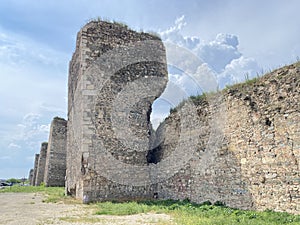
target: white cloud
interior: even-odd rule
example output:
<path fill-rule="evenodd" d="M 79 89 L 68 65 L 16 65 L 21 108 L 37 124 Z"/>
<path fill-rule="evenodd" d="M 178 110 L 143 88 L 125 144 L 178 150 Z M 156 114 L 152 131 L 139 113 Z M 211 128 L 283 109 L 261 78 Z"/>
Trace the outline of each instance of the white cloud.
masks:
<path fill-rule="evenodd" d="M 246 57 L 238 50 L 239 42 L 237 35 L 219 33 L 213 40 L 207 41 L 200 41 L 200 37 L 185 37 L 181 34 L 186 24 L 184 15 L 175 20 L 175 25 L 164 31 L 160 32 L 163 40 L 167 43 L 171 41 L 178 46 L 189 49 L 188 55 L 186 55 L 187 50 L 182 50 L 181 58 L 179 63 L 184 64 L 184 72 L 189 75 L 189 77 L 181 76 L 171 76 L 172 82 L 177 83 L 189 94 L 201 93 L 203 91 L 212 91 L 216 89 L 216 86 L 223 87 L 227 84 L 241 82 L 245 79 L 245 74 L 248 74 L 249 78 L 253 77 L 257 72 L 261 71 L 255 59 Z M 176 55 L 172 52 L 170 55 L 178 58 L 179 53 L 175 51 Z M 182 63 L 186 61 L 195 61 L 195 64 Z M 197 56 L 198 60 L 191 60 Z M 171 50 L 167 48 L 167 52 Z M 190 71 L 188 67 L 192 67 Z M 192 68 L 196 66 L 197 69 Z M 193 54 L 193 57 L 189 56 Z"/>
<path fill-rule="evenodd" d="M 242 56 L 240 58 L 236 59 L 235 59 L 229 64 L 227 64 L 223 72 L 219 74 L 218 78 L 223 88 L 227 85 L 242 82 L 246 80 L 247 79 L 251 79 L 257 76 L 258 73 L 261 69 L 253 58 L 246 58 Z"/>
<path fill-rule="evenodd" d="M 250 79 L 254 77 L 258 71 L 261 71 L 255 59 L 244 57 L 238 48 L 239 42 L 237 35 L 219 33 L 213 40 L 207 41 L 201 40 L 200 37 L 190 37 L 182 35 L 182 31 L 187 24 L 183 15 L 176 20 L 174 25 L 168 29 L 159 33 L 166 45 L 167 57 L 167 61 L 169 64 L 169 81 L 164 92 L 158 100 L 154 104 L 151 119 L 155 129 L 161 121 L 169 114 L 169 110 L 177 105 L 184 99 L 192 95 L 198 95 L 207 92 L 215 91 L 219 88 L 224 88 L 226 85 L 244 81 L 246 78 Z M 165 107 L 161 106 L 165 103 Z"/>
<path fill-rule="evenodd" d="M 226 45 L 231 46 L 235 49 L 237 49 L 237 47 L 239 43 L 237 36 L 229 34 L 226 34 L 218 33 L 214 41 L 212 41 L 220 45 Z"/>
<path fill-rule="evenodd" d="M 182 16 L 176 19 L 175 22 L 174 26 L 173 26 L 168 29 L 164 31 L 159 32 L 163 40 L 175 43 L 181 46 L 186 48 L 191 49 L 195 48 L 200 42 L 200 39 L 197 37 L 186 37 L 182 36 L 181 32 L 184 27 L 186 26 L 185 17 L 183 14 Z"/>
<path fill-rule="evenodd" d="M 24 141 L 35 140 L 41 133 L 44 138 L 47 131 L 47 125 L 54 116 L 65 116 L 66 106 L 65 95 L 66 97 L 67 69 L 67 58 L 65 54 L 54 50 L 49 47 L 34 41 L 26 37 L 11 33 L 5 30 L 0 27 L 0 77 L 1 81 L 0 86 L 0 99 L 1 103 L 0 116 L 0 132 L 2 136 L 0 143 L 1 146 L 8 146 L 13 140 Z M 16 143 L 24 148 L 23 144 Z"/>
<path fill-rule="evenodd" d="M 13 149 L 19 149 L 22 147 L 19 145 L 14 143 L 10 143 L 8 146 L 8 148 Z"/>
<path fill-rule="evenodd" d="M 42 120 L 41 119 L 41 115 L 32 113 L 28 113 L 30 114 L 25 115 L 21 124 L 18 124 L 17 127 L 16 133 L 14 137 L 15 140 L 20 141 L 29 141 L 37 139 L 40 140 L 41 136 L 42 137 L 46 138 L 49 132 L 50 128 L 50 124 L 41 124 Z"/>
<path fill-rule="evenodd" d="M 46 110 L 45 107 L 59 109 L 60 113 L 65 112 L 66 104 L 65 100 L 63 99 L 66 95 L 67 71 L 67 65 L 68 57 L 63 53 L 54 50 L 48 47 L 27 38 L 4 30 L 0 28 L 0 77 L 1 81 L 0 86 L 0 99 L 2 106 L 0 110 L 0 115 L 3 117 L 22 116 L 27 113 L 32 112 L 38 113 Z"/>
<path fill-rule="evenodd" d="M 4 30 L 0 28 L 0 55 L 1 63 L 6 64 L 13 66 L 22 67 L 34 64 L 37 66 L 45 66 L 50 65 L 55 68 L 60 67 L 65 67 L 64 63 L 67 59 L 67 55 L 61 52 L 56 51 L 42 44 L 36 42 L 25 37 L 26 36 L 21 36 L 17 34 L 8 32 L 9 31 Z"/>
<path fill-rule="evenodd" d="M 237 36 L 226 34 L 218 34 L 214 40 L 207 43 L 202 43 L 196 47 L 195 51 L 198 57 L 199 57 L 210 66 L 219 73 L 234 59 L 238 58 L 242 55 L 238 50 L 237 48 L 238 44 L 238 40 Z"/>
<path fill-rule="evenodd" d="M 0 77 L 1 81 L 0 86 L 0 100 L 1 104 L 0 113 L 0 133 L 1 137 L 0 144 L 0 155 L 7 155 L 8 158 L 18 162 L 20 167 L 28 167 L 30 161 L 23 160 L 34 155 L 40 148 L 40 143 L 48 140 L 50 123 L 54 116 L 64 117 L 66 114 L 66 98 L 67 71 L 69 56 L 62 52 L 54 50 L 50 47 L 35 41 L 27 37 L 9 32 L 0 27 Z M 12 160 L 7 159 L 2 162 L 0 166 L 7 169 L 15 167 Z M 23 151 L 15 151 L 21 149 Z"/>

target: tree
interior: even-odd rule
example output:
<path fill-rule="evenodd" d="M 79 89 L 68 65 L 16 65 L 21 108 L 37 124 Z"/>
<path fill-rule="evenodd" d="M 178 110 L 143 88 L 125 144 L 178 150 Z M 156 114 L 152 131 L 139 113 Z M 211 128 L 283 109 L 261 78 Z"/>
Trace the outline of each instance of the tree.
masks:
<path fill-rule="evenodd" d="M 13 184 L 20 183 L 22 182 L 18 179 L 14 178 L 11 178 L 6 181 L 7 182 Z"/>

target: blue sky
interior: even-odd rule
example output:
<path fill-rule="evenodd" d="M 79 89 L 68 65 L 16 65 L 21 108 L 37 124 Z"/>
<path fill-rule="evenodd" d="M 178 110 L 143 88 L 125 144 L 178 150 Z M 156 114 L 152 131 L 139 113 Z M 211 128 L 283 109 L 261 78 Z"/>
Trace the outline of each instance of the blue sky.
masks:
<path fill-rule="evenodd" d="M 195 0 L 167 0 L 163 1 L 155 0 L 92 0 L 88 1 L 78 0 L 54 0 L 50 1 L 36 0 L 0 0 L 0 122 L 0 178 L 21 177 L 27 176 L 29 169 L 33 167 L 34 154 L 39 152 L 40 143 L 48 140 L 49 124 L 54 116 L 66 117 L 68 63 L 75 48 L 76 35 L 80 28 L 91 19 L 99 17 L 124 22 L 136 30 L 153 31 L 161 34 L 164 41 L 175 44 L 190 51 L 194 55 L 200 58 L 202 63 L 197 69 L 198 74 L 208 73 L 215 76 L 219 86 L 244 80 L 246 74 L 253 78 L 257 74 L 295 61 L 300 55 L 300 23 L 299 17 L 300 1 L 294 0 L 285 1 L 281 0 L 247 0 L 243 1 L 231 0 L 213 0 L 209 1 Z M 168 90 L 171 97 L 173 90 L 181 89 L 184 95 L 199 93 L 195 80 L 183 72 L 170 69 Z M 165 116 L 167 109 L 163 105 L 163 101 L 156 103 L 156 111 L 152 117 L 157 124 L 161 117 Z"/>

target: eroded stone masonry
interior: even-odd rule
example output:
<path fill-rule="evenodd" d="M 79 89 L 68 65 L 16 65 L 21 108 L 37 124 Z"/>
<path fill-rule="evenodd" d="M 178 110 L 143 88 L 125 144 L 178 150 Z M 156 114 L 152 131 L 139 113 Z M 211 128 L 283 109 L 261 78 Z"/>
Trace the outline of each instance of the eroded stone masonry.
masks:
<path fill-rule="evenodd" d="M 196 148 L 190 161 L 176 174 L 170 180 L 158 183 L 159 187 L 158 195 L 164 198 L 187 198 L 195 202 L 212 201 L 210 202 L 220 201 L 231 207 L 264 210 L 269 209 L 300 214 L 300 110 L 300 62 L 274 71 L 255 81 L 233 86 L 219 93 L 192 99 L 174 111 L 157 130 L 160 137 L 159 143 L 160 155 L 162 161 L 175 151 L 174 143 L 182 137 L 183 119 L 185 107 L 190 104 L 194 105 L 199 123 L 189 124 L 189 132 L 198 140 Z M 183 146 L 180 151 L 190 151 L 190 148 Z"/>
<path fill-rule="evenodd" d="M 88 23 L 78 34 L 76 50 L 70 63 L 69 80 L 68 130 L 67 157 L 67 174 L 66 189 L 68 193 L 80 198 L 85 202 L 100 200 L 146 198 L 152 198 L 155 191 L 156 183 L 152 183 L 147 159 L 153 130 L 150 121 L 151 106 L 154 100 L 161 95 L 167 83 L 168 78 L 165 51 L 162 41 L 157 36 L 145 33 L 137 33 L 120 24 L 100 21 Z"/>
<path fill-rule="evenodd" d="M 67 126 L 67 120 L 57 117 L 55 117 L 52 122 L 50 127 L 49 140 L 41 144 L 40 154 L 36 154 L 35 157 L 34 168 L 30 171 L 29 175 L 30 185 L 37 186 L 43 184 L 46 186 L 65 186 L 66 164 L 66 160 Z"/>
<path fill-rule="evenodd" d="M 222 202 L 231 207 L 262 210 L 269 209 L 299 214 L 300 210 L 300 88 L 300 62 L 284 67 L 253 81 L 235 85 L 219 92 L 188 99 L 175 108 L 155 132 L 150 121 L 151 107 L 155 99 L 159 97 L 166 87 L 168 79 L 166 58 L 164 46 L 159 37 L 151 34 L 134 32 L 121 24 L 102 21 L 93 21 L 84 26 L 78 33 L 75 52 L 70 63 L 68 93 L 68 121 L 57 117 L 52 121 L 48 144 L 42 143 L 40 154 L 35 155 L 34 169 L 30 171 L 30 185 L 38 185 L 44 182 L 48 186 L 62 186 L 66 183 L 66 192 L 86 202 L 109 200 L 156 199 L 189 199 L 194 202 Z"/>
<path fill-rule="evenodd" d="M 30 182 L 30 185 L 34 186 L 35 185 L 37 170 L 38 170 L 38 166 L 39 154 L 35 154 L 34 166 L 33 171 L 33 175 L 31 181 L 29 177 Z"/>
<path fill-rule="evenodd" d="M 33 179 L 34 173 L 34 169 L 30 169 L 28 177 L 29 183 L 31 185 L 33 185 Z"/>
<path fill-rule="evenodd" d="M 44 181 L 45 166 L 46 162 L 47 148 L 48 144 L 47 142 L 43 142 L 41 145 L 40 152 L 38 159 L 37 169 L 35 181 L 35 185 L 38 186 Z"/>
<path fill-rule="evenodd" d="M 48 143 L 48 146 L 46 159 L 44 179 L 45 186 L 65 186 L 66 164 L 66 151 L 67 129 L 67 120 L 57 117 L 55 117 L 51 123 L 50 132 Z"/>
<path fill-rule="evenodd" d="M 150 121 L 151 106 L 154 100 L 163 92 L 167 82 L 167 70 L 164 46 L 159 38 L 153 35 L 135 32 L 120 24 L 101 21 L 92 21 L 82 28 L 77 37 L 76 50 L 70 63 L 69 77 L 66 192 L 86 202 L 103 200 L 142 199 L 183 199 L 187 198 L 194 202 L 220 201 L 231 207 L 246 209 L 270 209 L 295 213 L 300 213 L 299 165 L 300 151 L 300 83 L 300 70 L 299 63 L 277 70 L 255 81 L 233 86 L 213 95 L 208 95 L 186 101 L 173 111 L 159 127 L 156 132 L 152 129 Z"/>

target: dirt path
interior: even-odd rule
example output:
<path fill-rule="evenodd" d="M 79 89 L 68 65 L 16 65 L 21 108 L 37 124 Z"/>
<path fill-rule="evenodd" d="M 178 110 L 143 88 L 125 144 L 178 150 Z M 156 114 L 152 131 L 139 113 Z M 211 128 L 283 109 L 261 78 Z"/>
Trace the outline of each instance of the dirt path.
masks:
<path fill-rule="evenodd" d="M 42 194 L 24 193 L 0 193 L 0 225 L 46 225 L 50 224 L 67 225 L 89 225 L 87 224 L 96 225 L 128 225 L 126 224 L 135 225 L 157 224 L 166 225 L 173 224 L 170 216 L 165 214 L 154 214 L 150 213 L 126 216 L 120 216 L 94 215 L 95 209 L 93 206 L 78 204 L 50 203 L 44 203 L 41 201 L 45 198 Z"/>

